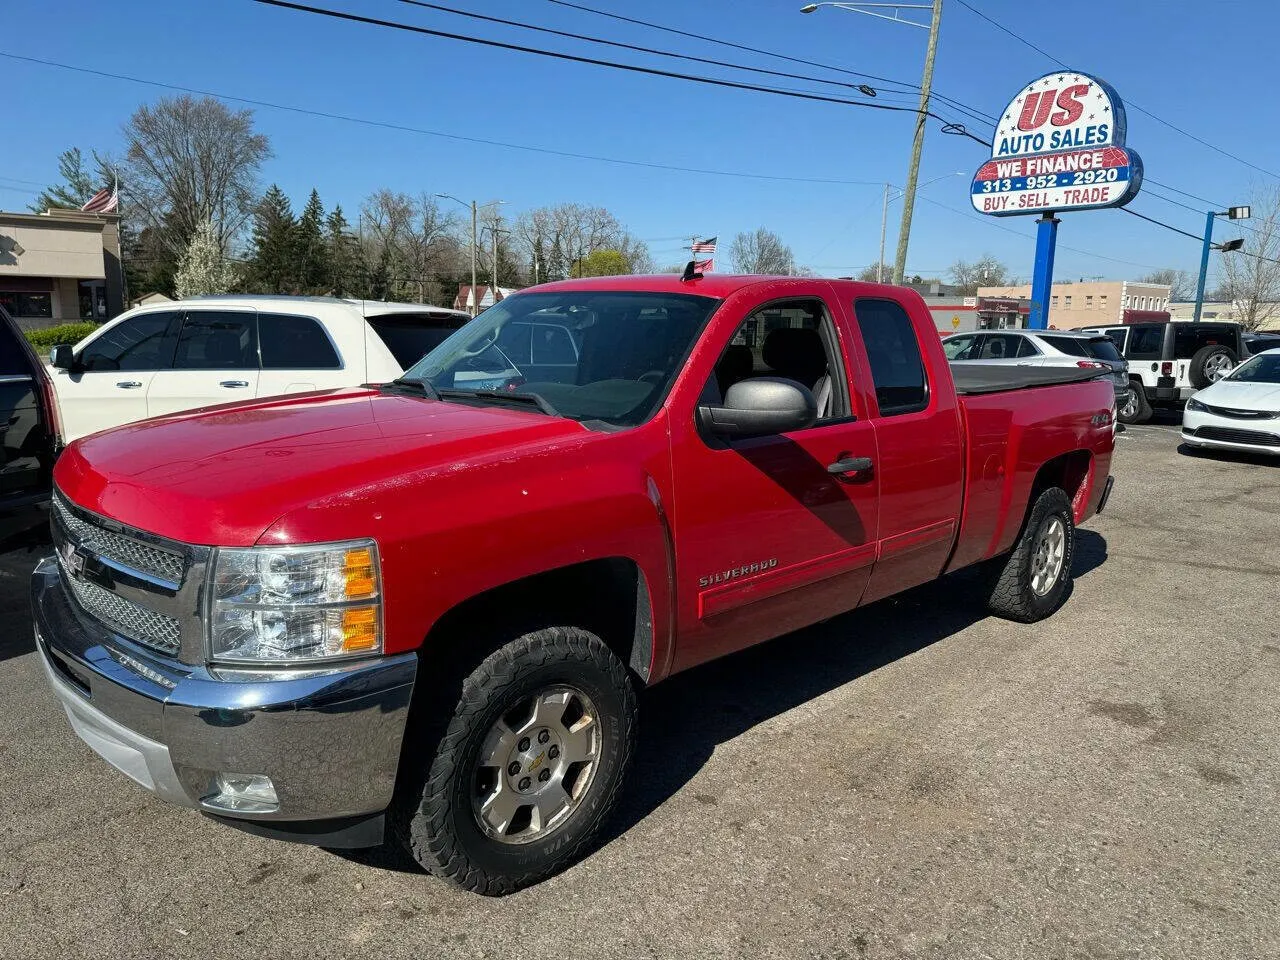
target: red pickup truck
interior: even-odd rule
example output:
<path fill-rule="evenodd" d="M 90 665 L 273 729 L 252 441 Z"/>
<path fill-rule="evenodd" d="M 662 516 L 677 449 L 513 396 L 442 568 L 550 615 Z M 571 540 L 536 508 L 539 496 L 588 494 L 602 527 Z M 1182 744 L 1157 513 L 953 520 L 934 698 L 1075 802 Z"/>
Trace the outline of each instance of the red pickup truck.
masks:
<path fill-rule="evenodd" d="M 1028 623 L 1051 614 L 1069 593 L 1074 526 L 1102 508 L 1110 488 L 1115 392 L 1095 371 L 979 370 L 953 375 L 922 299 L 896 287 L 813 279 L 675 275 L 564 281 L 517 294 L 480 315 L 393 383 L 208 409 L 129 425 L 72 443 L 56 465 L 52 517 L 55 554 L 36 569 L 32 590 L 39 656 L 76 732 L 108 761 L 165 799 L 259 834 L 332 846 L 369 846 L 395 838 L 428 870 L 485 894 L 509 892 L 563 868 L 588 850 L 616 801 L 633 748 L 638 689 L 698 664 L 980 563 L 992 611 Z"/>

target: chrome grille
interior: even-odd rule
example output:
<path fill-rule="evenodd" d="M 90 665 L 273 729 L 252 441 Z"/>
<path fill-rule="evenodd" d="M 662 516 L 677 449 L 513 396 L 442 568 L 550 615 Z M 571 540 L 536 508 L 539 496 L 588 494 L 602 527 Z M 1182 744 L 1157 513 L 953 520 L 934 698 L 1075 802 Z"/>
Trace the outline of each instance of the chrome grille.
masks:
<path fill-rule="evenodd" d="M 79 604 L 89 615 L 113 628 L 124 636 L 170 654 L 177 654 L 181 644 L 181 629 L 179 621 L 138 605 L 96 585 L 70 574 L 63 565 L 64 581 L 69 585 Z"/>
<path fill-rule="evenodd" d="M 1263 420 L 1280 418 L 1280 413 L 1270 411 L 1229 408 L 1204 404 L 1208 412 L 1228 418 L 1247 420 Z"/>
<path fill-rule="evenodd" d="M 182 556 L 139 541 L 99 526 L 74 515 L 66 506 L 61 495 L 55 493 L 52 499 L 53 507 L 59 519 L 77 544 L 121 565 L 137 570 L 176 585 L 182 585 L 184 574 L 184 560 Z"/>

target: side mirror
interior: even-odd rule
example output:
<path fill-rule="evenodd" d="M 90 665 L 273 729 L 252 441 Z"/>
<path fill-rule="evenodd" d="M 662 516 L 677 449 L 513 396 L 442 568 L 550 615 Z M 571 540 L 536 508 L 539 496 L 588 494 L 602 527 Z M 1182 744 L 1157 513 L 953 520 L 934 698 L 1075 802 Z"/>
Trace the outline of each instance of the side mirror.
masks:
<path fill-rule="evenodd" d="M 53 347 L 50 352 L 50 363 L 54 368 L 68 370 L 73 370 L 76 365 L 72 344 L 60 344 Z"/>
<path fill-rule="evenodd" d="M 773 435 L 807 428 L 817 420 L 817 403 L 811 391 L 795 381 L 781 378 L 762 377 L 742 381 L 730 386 L 722 406 L 699 406 L 697 415 L 700 427 L 708 434 L 726 439 Z"/>

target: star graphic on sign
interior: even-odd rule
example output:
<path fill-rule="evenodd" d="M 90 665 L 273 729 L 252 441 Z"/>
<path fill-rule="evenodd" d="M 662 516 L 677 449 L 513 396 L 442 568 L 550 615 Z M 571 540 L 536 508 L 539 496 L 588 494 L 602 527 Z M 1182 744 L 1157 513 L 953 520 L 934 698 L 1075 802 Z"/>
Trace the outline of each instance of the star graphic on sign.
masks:
<path fill-rule="evenodd" d="M 1060 76 L 1057 78 L 1057 82 L 1061 84 L 1065 81 L 1065 77 L 1064 76 Z"/>
<path fill-rule="evenodd" d="M 1088 118 L 1089 120 L 1093 120 L 1095 119 L 1095 115 L 1094 114 L 1090 114 Z"/>
<path fill-rule="evenodd" d="M 1072 79 L 1074 83 L 1079 83 L 1081 80 L 1080 76 L 1076 75 L 1072 75 Z"/>
<path fill-rule="evenodd" d="M 1004 118 L 1006 122 L 1011 120 L 1011 116 L 1010 114 L 1006 114 Z"/>
<path fill-rule="evenodd" d="M 1105 113 L 1110 112 L 1110 107 L 1108 106 L 1104 106 L 1103 108 L 1103 112 Z"/>

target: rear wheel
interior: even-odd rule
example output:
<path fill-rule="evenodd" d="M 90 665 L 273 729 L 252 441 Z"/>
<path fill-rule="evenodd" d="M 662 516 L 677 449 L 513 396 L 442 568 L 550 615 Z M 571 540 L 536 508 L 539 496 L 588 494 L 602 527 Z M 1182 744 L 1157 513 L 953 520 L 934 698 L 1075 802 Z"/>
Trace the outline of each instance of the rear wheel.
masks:
<path fill-rule="evenodd" d="M 628 671 L 599 637 L 574 627 L 554 627 L 528 633 L 499 648 L 464 680 L 461 697 L 433 754 L 406 764 L 402 798 L 392 819 L 399 838 L 422 867 L 470 890 L 491 895 L 506 894 L 539 881 L 573 864 L 594 844 L 615 805 L 634 745 L 636 701 Z"/>
<path fill-rule="evenodd" d="M 1053 614 L 1066 599 L 1071 586 L 1075 528 L 1071 500 L 1063 489 L 1055 487 L 1043 491 L 1032 505 L 1022 532 L 1013 551 L 1002 561 L 997 561 L 997 572 L 988 600 L 988 608 L 994 613 L 1005 618 L 1027 623 L 1039 621 Z"/>
<path fill-rule="evenodd" d="M 1145 390 L 1140 382 L 1131 380 L 1128 391 L 1121 399 L 1117 406 L 1117 417 L 1120 422 L 1126 424 L 1140 424 L 1149 421 L 1152 416 L 1152 409 L 1145 395 Z"/>

